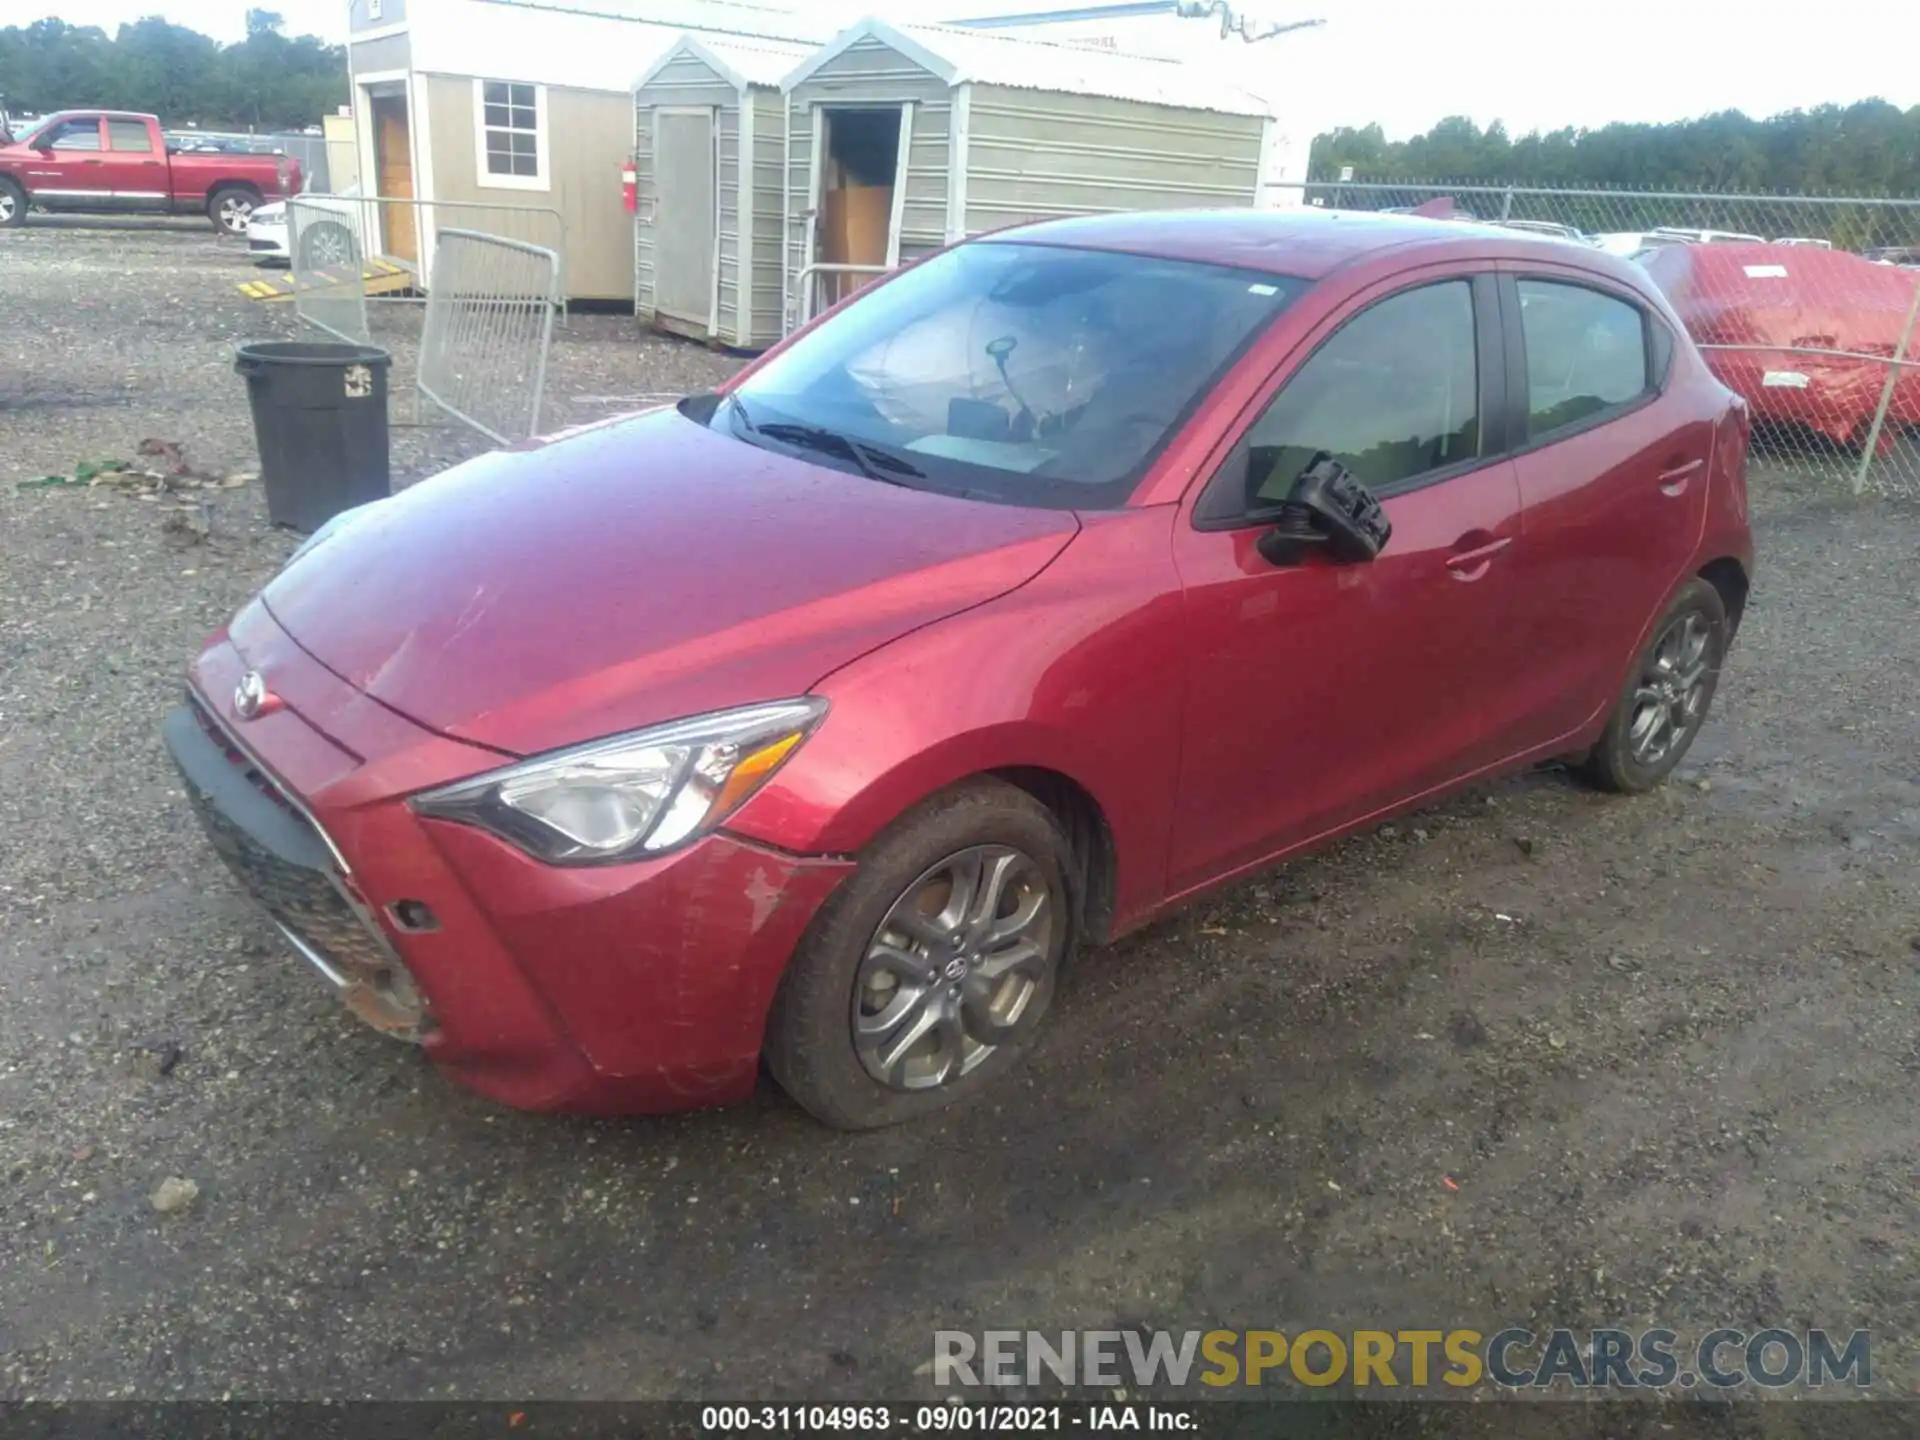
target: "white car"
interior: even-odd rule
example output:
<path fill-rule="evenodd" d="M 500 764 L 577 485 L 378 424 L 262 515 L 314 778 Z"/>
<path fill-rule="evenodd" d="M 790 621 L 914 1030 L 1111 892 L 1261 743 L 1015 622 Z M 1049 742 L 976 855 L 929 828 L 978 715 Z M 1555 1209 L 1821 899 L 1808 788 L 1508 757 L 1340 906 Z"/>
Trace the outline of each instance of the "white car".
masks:
<path fill-rule="evenodd" d="M 1665 244 L 1686 243 L 1679 237 L 1669 232 L 1605 232 L 1591 236 L 1589 243 L 1606 253 L 1630 258 L 1639 252 Z"/>
<path fill-rule="evenodd" d="M 1592 245 L 1592 239 L 1577 228 L 1556 222 L 1520 219 L 1516 220 L 1506 220 L 1491 222 L 1501 227 L 1548 238 L 1561 239 L 1585 245 Z"/>
<path fill-rule="evenodd" d="M 298 197 L 302 205 L 338 214 L 338 222 L 308 215 L 301 238 L 302 268 L 312 270 L 356 263 L 367 252 L 361 238 L 363 223 L 360 212 L 364 207 L 353 202 L 356 191 L 351 188 L 340 196 L 309 194 Z M 259 263 L 292 263 L 292 230 L 286 201 L 255 207 L 250 217 L 247 232 L 250 255 Z"/>
<path fill-rule="evenodd" d="M 1697 229 L 1674 227 L 1659 227 L 1651 234 L 1656 237 L 1663 237 L 1683 243 L 1692 244 L 1734 243 L 1763 244 L 1767 243 L 1764 237 L 1742 232 L 1731 232 L 1713 229 Z"/>

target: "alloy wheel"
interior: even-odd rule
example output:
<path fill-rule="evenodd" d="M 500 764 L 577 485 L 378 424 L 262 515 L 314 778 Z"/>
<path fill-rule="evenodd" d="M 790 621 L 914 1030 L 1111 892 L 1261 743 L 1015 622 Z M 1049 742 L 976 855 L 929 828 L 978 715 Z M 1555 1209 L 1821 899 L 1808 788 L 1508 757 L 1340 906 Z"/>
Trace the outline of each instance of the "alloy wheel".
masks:
<path fill-rule="evenodd" d="M 254 207 L 251 201 L 241 196 L 229 196 L 223 200 L 218 208 L 218 216 L 222 227 L 230 233 L 245 233 Z"/>
<path fill-rule="evenodd" d="M 1641 766 L 1656 767 L 1689 737 L 1701 719 L 1713 669 L 1712 629 L 1706 616 L 1694 609 L 1672 619 L 1650 651 L 1634 694 L 1626 744 L 1634 761 Z"/>
<path fill-rule="evenodd" d="M 1038 1019 L 1034 1002 L 1056 966 L 1064 904 L 1032 857 L 1004 844 L 965 848 L 930 867 L 895 900 L 871 939 L 855 977 L 851 1022 L 856 1051 L 869 1076 L 895 1090 L 926 1090 L 957 1082 L 1015 1036 L 1026 1019 Z"/>
<path fill-rule="evenodd" d="M 339 225 L 325 224 L 308 232 L 303 242 L 309 269 L 324 269 L 346 265 L 351 261 L 352 244 L 347 232 Z"/>
<path fill-rule="evenodd" d="M 19 203 L 11 189 L 0 188 L 0 225 L 8 224 L 14 219 L 17 213 Z"/>

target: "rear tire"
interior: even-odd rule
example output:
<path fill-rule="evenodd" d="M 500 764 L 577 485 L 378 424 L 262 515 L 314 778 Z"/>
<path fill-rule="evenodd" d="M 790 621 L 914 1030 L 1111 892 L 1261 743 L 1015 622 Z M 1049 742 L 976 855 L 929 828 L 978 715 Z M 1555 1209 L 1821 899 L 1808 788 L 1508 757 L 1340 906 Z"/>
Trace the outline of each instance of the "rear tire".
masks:
<path fill-rule="evenodd" d="M 1713 585 L 1697 577 L 1679 591 L 1657 622 L 1624 687 L 1604 731 L 1581 769 L 1598 788 L 1621 793 L 1643 793 L 1662 783 L 1681 762 L 1707 716 L 1730 640 L 1730 622 L 1722 597 Z"/>
<path fill-rule="evenodd" d="M 850 1131 L 912 1121 L 975 1095 L 1022 1056 L 1043 1022 L 1075 934 L 1071 850 L 1053 814 L 1024 791 L 998 780 L 978 779 L 941 793 L 895 822 L 862 853 L 858 871 L 823 907 L 796 951 L 770 1013 L 764 1048 L 767 1066 L 789 1096 L 825 1124 Z"/>
<path fill-rule="evenodd" d="M 0 177 L 0 228 L 15 228 L 25 225 L 28 207 L 27 197 L 15 181 Z"/>
<path fill-rule="evenodd" d="M 259 202 L 259 195 L 245 186 L 228 185 L 217 188 L 210 194 L 207 205 L 207 214 L 217 230 L 222 234 L 245 238 L 252 212 Z"/>

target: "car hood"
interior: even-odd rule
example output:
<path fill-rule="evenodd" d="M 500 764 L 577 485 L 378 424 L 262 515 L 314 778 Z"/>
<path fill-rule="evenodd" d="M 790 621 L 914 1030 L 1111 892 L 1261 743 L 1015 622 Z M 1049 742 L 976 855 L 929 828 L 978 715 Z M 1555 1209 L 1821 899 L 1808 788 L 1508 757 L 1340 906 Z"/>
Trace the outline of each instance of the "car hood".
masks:
<path fill-rule="evenodd" d="M 834 669 L 901 634 L 1009 591 L 1038 573 L 1078 531 L 1072 512 L 1000 505 L 911 490 L 761 449 L 705 428 L 669 408 L 482 457 L 373 505 L 295 558 L 262 592 L 267 608 L 302 648 L 335 673 L 420 725 L 519 756 L 682 716 L 803 693 Z"/>

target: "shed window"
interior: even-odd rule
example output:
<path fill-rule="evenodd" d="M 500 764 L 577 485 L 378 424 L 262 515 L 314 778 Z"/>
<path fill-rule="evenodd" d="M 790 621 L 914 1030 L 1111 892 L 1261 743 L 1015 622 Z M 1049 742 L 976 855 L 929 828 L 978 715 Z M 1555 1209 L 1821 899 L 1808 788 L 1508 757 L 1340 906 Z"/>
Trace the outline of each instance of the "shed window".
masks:
<path fill-rule="evenodd" d="M 513 187 L 535 187 L 545 185 L 547 144 L 544 129 L 544 87 L 524 83 L 482 80 L 477 82 L 480 183 L 487 185 Z"/>

